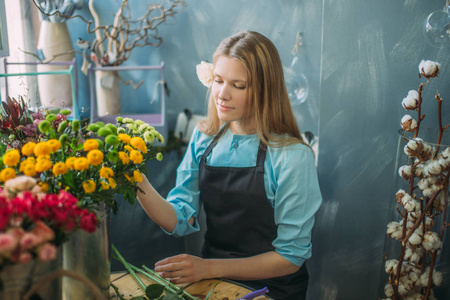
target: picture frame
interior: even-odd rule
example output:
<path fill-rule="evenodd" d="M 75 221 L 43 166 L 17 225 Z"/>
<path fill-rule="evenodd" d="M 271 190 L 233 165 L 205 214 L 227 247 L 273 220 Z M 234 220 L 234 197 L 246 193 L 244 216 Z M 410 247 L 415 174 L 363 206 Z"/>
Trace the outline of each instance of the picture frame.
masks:
<path fill-rule="evenodd" d="M 7 28 L 6 15 L 5 4 L 5 0 L 0 0 L 0 57 L 5 57 L 9 56 L 9 50 L 8 35 Z"/>

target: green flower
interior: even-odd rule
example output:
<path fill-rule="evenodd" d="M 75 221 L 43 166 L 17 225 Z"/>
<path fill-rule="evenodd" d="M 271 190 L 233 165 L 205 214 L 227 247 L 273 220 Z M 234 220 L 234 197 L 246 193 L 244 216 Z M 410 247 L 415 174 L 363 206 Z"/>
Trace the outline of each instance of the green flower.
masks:
<path fill-rule="evenodd" d="M 117 130 L 117 134 L 124 133 L 126 132 L 126 129 L 122 127 L 119 127 Z"/>
<path fill-rule="evenodd" d="M 119 155 L 118 151 L 114 150 L 113 150 L 109 152 L 108 151 L 107 157 L 112 163 L 116 163 L 119 159 Z"/>
<path fill-rule="evenodd" d="M 103 127 L 101 128 L 97 131 L 97 133 L 99 136 L 103 136 L 105 137 L 113 133 L 112 132 L 108 127 Z"/>
<path fill-rule="evenodd" d="M 117 134 L 117 127 L 115 125 L 111 124 L 107 124 L 106 127 L 110 129 L 113 134 Z"/>
<path fill-rule="evenodd" d="M 146 131 L 144 134 L 144 140 L 149 143 L 152 143 L 153 142 L 155 138 L 154 134 L 150 131 Z"/>
<path fill-rule="evenodd" d="M 105 123 L 101 121 L 97 121 L 99 122 L 94 123 L 100 127 L 104 127 L 105 125 Z"/>
<path fill-rule="evenodd" d="M 63 134 L 59 137 L 59 141 L 61 144 L 62 145 L 66 144 L 68 142 L 69 138 L 68 134 Z"/>
<path fill-rule="evenodd" d="M 145 124 L 145 122 L 141 120 L 135 120 L 134 123 L 139 126 Z"/>
<path fill-rule="evenodd" d="M 123 121 L 125 123 L 134 123 L 134 120 L 130 118 L 123 118 L 122 122 Z"/>
<path fill-rule="evenodd" d="M 116 121 L 119 123 L 123 123 L 123 117 L 116 117 Z"/>
<path fill-rule="evenodd" d="M 100 128 L 100 126 L 96 124 L 91 124 L 89 125 L 88 126 L 86 130 L 88 130 L 86 131 L 97 132 Z"/>
<path fill-rule="evenodd" d="M 52 113 L 51 113 L 47 115 L 46 115 L 45 119 L 50 122 L 52 122 L 56 120 L 57 119 L 57 115 Z"/>
<path fill-rule="evenodd" d="M 104 145 L 104 142 L 100 139 L 96 139 L 99 145 L 99 149 L 102 149 Z"/>
<path fill-rule="evenodd" d="M 60 111 L 60 115 L 61 114 L 66 116 L 71 114 L 72 113 L 70 109 L 63 109 Z"/>
<path fill-rule="evenodd" d="M 41 131 L 43 133 L 47 133 L 51 129 L 51 125 L 49 121 L 48 120 L 44 120 L 40 122 L 38 126 L 39 131 Z"/>
<path fill-rule="evenodd" d="M 163 157 L 163 155 L 160 151 L 158 154 L 157 152 L 156 158 L 158 161 L 162 161 Z"/>
<path fill-rule="evenodd" d="M 106 144 L 108 144 L 114 146 L 115 146 L 119 144 L 119 139 L 115 134 L 111 134 L 111 135 L 106 136 L 105 140 Z"/>

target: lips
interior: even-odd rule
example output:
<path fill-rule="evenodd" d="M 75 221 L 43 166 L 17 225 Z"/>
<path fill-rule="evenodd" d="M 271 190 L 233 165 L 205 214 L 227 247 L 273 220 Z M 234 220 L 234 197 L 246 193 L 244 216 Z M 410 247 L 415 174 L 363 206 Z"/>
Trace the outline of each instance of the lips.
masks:
<path fill-rule="evenodd" d="M 229 111 L 235 108 L 228 106 L 218 103 L 217 104 L 217 108 L 222 111 Z"/>

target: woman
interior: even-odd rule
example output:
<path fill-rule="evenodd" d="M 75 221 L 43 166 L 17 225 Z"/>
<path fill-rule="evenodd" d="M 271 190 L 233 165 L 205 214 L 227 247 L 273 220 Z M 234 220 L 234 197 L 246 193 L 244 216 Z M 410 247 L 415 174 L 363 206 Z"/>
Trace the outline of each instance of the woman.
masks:
<path fill-rule="evenodd" d="M 175 283 L 186 283 L 208 278 L 230 278 L 255 288 L 269 287 L 269 295 L 275 299 L 305 299 L 308 280 L 308 275 L 304 261 L 311 256 L 311 231 L 314 221 L 314 215 L 322 201 L 312 151 L 303 141 L 291 109 L 284 81 L 282 65 L 278 52 L 270 40 L 257 32 L 241 32 L 222 41 L 214 54 L 214 79 L 210 91 L 208 116 L 195 130 L 184 158 L 177 171 L 176 185 L 165 200 L 156 192 L 146 179 L 139 185 L 143 192 L 138 195 L 138 199 L 149 216 L 167 232 L 179 236 L 199 231 L 197 219 L 201 204 L 205 207 L 207 228 L 202 258 L 184 254 L 164 259 L 155 264 L 155 271 Z"/>

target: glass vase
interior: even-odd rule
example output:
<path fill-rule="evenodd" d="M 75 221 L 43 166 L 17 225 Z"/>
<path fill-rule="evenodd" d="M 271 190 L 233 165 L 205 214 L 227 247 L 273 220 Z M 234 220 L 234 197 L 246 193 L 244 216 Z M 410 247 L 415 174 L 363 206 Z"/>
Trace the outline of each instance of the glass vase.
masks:
<path fill-rule="evenodd" d="M 111 209 L 107 207 L 104 203 L 99 203 L 98 209 L 99 226 L 95 232 L 91 234 L 79 230 L 72 235 L 69 241 L 63 244 L 63 269 L 77 273 L 87 278 L 98 287 L 105 297 L 109 300 L 111 242 L 110 237 Z M 64 277 L 62 283 L 63 295 L 62 299 L 68 300 L 75 299 L 80 299 L 87 300 L 96 298 L 88 286 L 72 278 Z"/>

